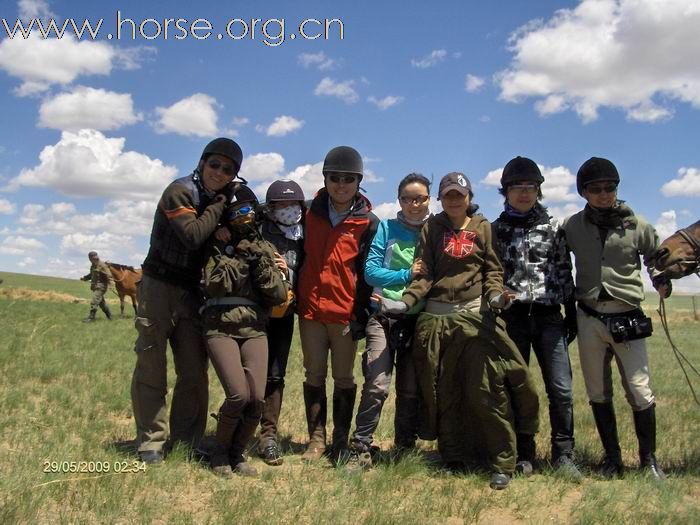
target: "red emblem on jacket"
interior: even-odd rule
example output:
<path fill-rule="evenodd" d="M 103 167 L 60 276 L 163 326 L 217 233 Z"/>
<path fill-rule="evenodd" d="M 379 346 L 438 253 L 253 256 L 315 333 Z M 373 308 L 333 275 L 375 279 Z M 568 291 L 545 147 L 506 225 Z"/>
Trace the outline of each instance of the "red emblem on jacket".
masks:
<path fill-rule="evenodd" d="M 445 232 L 443 236 L 443 251 L 450 256 L 461 259 L 469 255 L 473 251 L 474 241 L 477 232 L 461 230 L 457 233 L 453 232 Z"/>

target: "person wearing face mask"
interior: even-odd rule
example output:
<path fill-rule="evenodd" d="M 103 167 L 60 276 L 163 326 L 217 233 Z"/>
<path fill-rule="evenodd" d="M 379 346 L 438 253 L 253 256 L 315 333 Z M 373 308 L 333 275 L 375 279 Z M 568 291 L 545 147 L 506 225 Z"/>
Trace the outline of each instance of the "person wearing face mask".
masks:
<path fill-rule="evenodd" d="M 577 191 L 587 202 L 585 208 L 567 219 L 564 224 L 567 244 L 575 255 L 578 340 L 580 362 L 590 404 L 605 455 L 600 471 L 604 477 L 618 477 L 624 472 L 612 399 L 613 394 L 611 360 L 615 358 L 629 405 L 633 409 L 634 424 L 639 446 L 640 467 L 658 481 L 666 478 L 656 460 L 656 399 L 651 389 L 647 351 L 644 338 L 652 334 L 651 320 L 645 316 L 640 307 L 644 294 L 641 272 L 640 254 L 654 286 L 663 298 L 671 294 L 670 281 L 654 268 L 653 257 L 660 243 L 654 228 L 617 197 L 620 176 L 614 164 L 606 158 L 592 157 L 581 166 L 577 174 Z"/>
<path fill-rule="evenodd" d="M 549 414 L 551 425 L 551 461 L 556 471 L 574 480 L 583 478 L 573 460 L 574 434 L 572 373 L 567 344 L 572 342 L 576 336 L 576 312 L 571 260 L 559 221 L 549 215 L 546 208 L 539 202 L 542 197 L 540 185 L 545 181 L 537 164 L 528 158 L 518 156 L 507 163 L 502 172 L 500 193 L 505 197 L 505 210 L 492 225 L 494 248 L 504 267 L 505 286 L 516 294 L 512 307 L 502 312 L 510 338 L 514 341 L 528 364 L 531 350 L 536 354 L 549 401 Z M 535 457 L 535 443 L 531 436 L 518 436 L 518 470 L 531 473 Z M 567 316 L 563 318 L 561 312 L 562 304 Z"/>
<path fill-rule="evenodd" d="M 212 238 L 204 271 L 204 290 L 208 298 L 202 309 L 202 318 L 208 353 L 225 392 L 225 399 L 218 412 L 214 446 L 210 453 L 211 467 L 217 475 L 230 478 L 233 472 L 252 477 L 258 473 L 246 460 L 244 452 L 258 425 L 264 407 L 268 354 L 266 331 L 270 308 L 287 301 L 289 288 L 277 266 L 274 247 L 260 236 L 255 222 L 257 202 L 255 195 L 247 186 L 242 186 L 234 193 L 234 199 L 223 215 L 223 221 L 230 233 L 230 240 L 224 241 Z"/>
<path fill-rule="evenodd" d="M 242 164 L 242 150 L 236 142 L 227 138 L 217 138 L 205 146 L 194 173 L 174 181 L 164 190 L 156 210 L 151 234 L 149 251 L 142 265 L 144 276 L 138 286 L 139 303 L 135 324 L 138 335 L 135 345 L 136 362 L 131 385 L 131 398 L 137 434 L 136 438 L 138 455 L 147 464 L 155 465 L 163 462 L 166 440 L 197 446 L 205 430 L 208 398 L 207 355 L 201 332 L 198 310 L 200 303 L 198 290 L 204 258 L 204 244 L 215 229 L 232 192 L 239 183 L 235 180 Z M 167 385 L 167 370 L 166 351 L 170 342 L 177 378 L 174 387 L 168 428 L 166 403 Z"/>
<path fill-rule="evenodd" d="M 304 228 L 302 223 L 304 208 L 304 195 L 300 186 L 292 180 L 277 180 L 269 186 L 266 196 L 266 212 L 259 225 L 261 236 L 273 245 L 275 250 L 275 260 L 284 280 L 290 284 L 290 299 L 273 310 L 267 324 L 268 362 L 264 409 L 261 417 L 258 454 L 268 465 L 278 466 L 284 462 L 278 441 L 278 422 L 282 404 L 287 364 L 294 330 L 294 313 L 297 282 L 297 273 L 303 261 L 304 252 L 303 247 Z"/>
<path fill-rule="evenodd" d="M 329 353 L 334 384 L 333 399 L 333 413 L 332 459 L 337 460 L 347 455 L 349 434 L 356 393 L 353 371 L 357 340 L 363 338 L 369 312 L 371 288 L 364 280 L 364 262 L 367 248 L 376 231 L 378 219 L 371 211 L 371 202 L 358 191 L 363 175 L 363 162 L 359 153 L 351 147 L 339 146 L 331 150 L 325 157 L 323 166 L 324 186 L 312 200 L 305 217 L 305 259 L 300 271 L 298 290 L 298 304 L 299 326 L 305 369 L 304 397 L 310 442 L 302 458 L 307 461 L 320 460 L 326 449 L 326 416 L 327 412 L 326 381 Z"/>
<path fill-rule="evenodd" d="M 384 403 L 388 396 L 393 372 L 396 369 L 396 406 L 394 424 L 395 435 L 394 440 L 396 450 L 400 453 L 414 448 L 417 435 L 417 405 L 418 399 L 417 382 L 410 349 L 417 315 L 422 308 L 421 303 L 405 314 L 392 315 L 378 312 L 375 308 L 367 324 L 366 350 L 363 355 L 363 368 L 364 382 L 356 418 L 356 428 L 351 438 L 350 453 L 346 469 L 350 472 L 358 472 L 372 467 L 371 451 L 373 436 L 379 422 Z M 423 271 L 422 261 L 414 259 L 417 241 L 421 229 L 429 215 L 430 193 L 430 181 L 421 174 L 411 173 L 402 179 L 398 186 L 398 198 L 400 209 L 395 219 L 382 220 L 370 246 L 365 265 L 365 281 L 374 287 L 376 297 L 400 298 L 407 285 Z"/>
<path fill-rule="evenodd" d="M 472 462 L 485 462 L 491 470 L 490 487 L 497 490 L 506 488 L 516 467 L 516 433 L 533 436 L 538 430 L 538 399 L 528 368 L 514 344 L 507 336 L 503 324 L 489 309 L 499 311 L 509 306 L 513 297 L 503 286 L 503 271 L 492 245 L 490 223 L 476 211 L 471 185 L 464 173 L 452 172 L 441 178 L 438 195 L 444 211 L 429 218 L 420 234 L 416 256 L 423 264 L 422 272 L 409 284 L 399 300 L 376 296 L 381 313 L 404 314 L 422 301 L 426 303 L 418 318 L 413 341 L 413 353 L 423 410 L 418 437 L 438 440 L 438 448 L 444 462 L 450 470 L 461 471 Z"/>

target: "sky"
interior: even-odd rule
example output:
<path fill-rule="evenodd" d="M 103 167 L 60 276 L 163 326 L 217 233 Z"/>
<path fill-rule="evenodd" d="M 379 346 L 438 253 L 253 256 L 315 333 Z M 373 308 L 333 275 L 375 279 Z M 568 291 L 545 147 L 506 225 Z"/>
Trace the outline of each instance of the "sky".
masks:
<path fill-rule="evenodd" d="M 700 0 L 462 1 L 278 1 L 131 1 L 3 0 L 0 11 L 0 109 L 4 123 L 0 132 L 0 270 L 74 278 L 87 273 L 87 251 L 97 250 L 103 259 L 137 266 L 144 260 L 157 199 L 170 181 L 192 172 L 206 143 L 219 135 L 234 138 L 245 152 L 241 174 L 262 199 L 270 182 L 284 177 L 298 181 L 309 198 L 322 186 L 321 164 L 331 147 L 350 144 L 363 155 L 366 173 L 362 185 L 380 219 L 395 216 L 397 183 L 409 172 L 421 172 L 436 182 L 449 171 L 463 171 L 471 181 L 482 214 L 495 220 L 504 203 L 497 191 L 502 167 L 517 154 L 535 159 L 545 176 L 544 203 L 560 219 L 581 209 L 585 203 L 575 192 L 575 172 L 592 155 L 611 159 L 621 174 L 619 196 L 656 227 L 662 239 L 699 218 L 700 186 Z M 700 292 L 700 280 L 693 276 L 676 282 L 676 290 Z M 64 32 L 60 39 L 46 31 L 51 19 Z"/>

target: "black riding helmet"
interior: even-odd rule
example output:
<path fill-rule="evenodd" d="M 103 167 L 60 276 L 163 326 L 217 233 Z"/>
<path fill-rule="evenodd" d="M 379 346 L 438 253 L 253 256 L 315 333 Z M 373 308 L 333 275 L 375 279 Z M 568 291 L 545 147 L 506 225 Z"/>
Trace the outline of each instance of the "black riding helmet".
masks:
<path fill-rule="evenodd" d="M 577 190 L 579 195 L 583 196 L 583 192 L 586 185 L 594 182 L 605 181 L 610 181 L 619 184 L 620 180 L 619 174 L 614 164 L 608 159 L 596 157 L 590 157 L 579 169 L 577 173 Z"/>
<path fill-rule="evenodd" d="M 287 179 L 281 179 L 273 182 L 269 187 L 266 194 L 266 203 L 269 203 L 277 201 L 299 201 L 303 202 L 305 199 L 302 188 L 294 181 Z"/>
<path fill-rule="evenodd" d="M 214 154 L 221 155 L 230 159 L 235 163 L 238 172 L 241 166 L 243 154 L 239 145 L 234 141 L 228 138 L 222 137 L 210 141 L 204 149 L 201 156 L 201 160 L 204 161 L 210 156 Z"/>
<path fill-rule="evenodd" d="M 354 148 L 347 146 L 340 146 L 334 148 L 329 151 L 324 160 L 322 172 L 325 175 L 330 172 L 340 172 L 358 175 L 358 181 L 361 181 L 363 176 L 363 163 L 362 158 L 358 152 Z"/>
<path fill-rule="evenodd" d="M 504 167 L 501 178 L 501 187 L 505 189 L 510 185 L 518 181 L 526 181 L 541 184 L 545 181 L 541 173 L 540 169 L 534 161 L 525 157 L 517 156 L 508 162 Z"/>

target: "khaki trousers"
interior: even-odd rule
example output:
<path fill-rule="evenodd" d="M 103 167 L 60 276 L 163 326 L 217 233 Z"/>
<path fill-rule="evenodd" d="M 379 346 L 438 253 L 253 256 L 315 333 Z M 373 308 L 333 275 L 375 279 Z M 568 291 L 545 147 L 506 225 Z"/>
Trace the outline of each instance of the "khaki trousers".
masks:
<path fill-rule="evenodd" d="M 596 403 L 607 403 L 612 401 L 613 393 L 611 362 L 614 356 L 620 374 L 627 401 L 634 411 L 645 410 L 656 401 L 651 389 L 646 344 L 644 339 L 615 343 L 606 324 L 579 309 L 577 313 L 579 356 L 589 401 Z M 630 305 L 616 301 L 600 301 L 586 304 L 600 313 L 617 313 L 631 310 Z"/>
<path fill-rule="evenodd" d="M 175 370 L 177 377 L 173 393 L 169 422 L 172 441 L 182 441 L 194 446 L 199 442 L 205 430 L 208 398 L 207 356 L 205 343 L 197 312 L 198 302 L 192 291 L 144 275 L 138 287 L 139 301 L 135 324 L 138 334 L 135 345 L 136 363 L 132 379 L 131 390 L 132 403 L 137 432 L 138 452 L 150 450 L 161 451 L 168 437 L 166 400 L 167 388 L 167 366 L 166 349 L 169 341 L 172 350 Z"/>
<path fill-rule="evenodd" d="M 339 389 L 352 388 L 355 384 L 353 373 L 354 363 L 356 352 L 356 344 L 353 340 L 347 325 L 337 324 L 327 324 L 312 320 L 300 319 L 299 326 L 305 372 L 305 382 L 311 386 L 320 387 L 325 386 L 328 363 L 328 355 L 330 351 L 332 376 L 334 380 L 334 388 Z"/>

